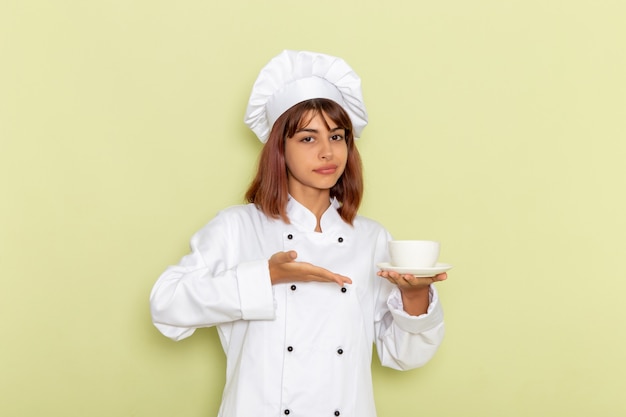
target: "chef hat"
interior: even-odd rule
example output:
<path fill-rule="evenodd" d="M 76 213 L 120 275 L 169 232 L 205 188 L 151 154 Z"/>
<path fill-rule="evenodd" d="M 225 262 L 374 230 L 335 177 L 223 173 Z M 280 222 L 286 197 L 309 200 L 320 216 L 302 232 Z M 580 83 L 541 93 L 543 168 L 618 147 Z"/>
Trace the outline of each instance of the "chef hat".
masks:
<path fill-rule="evenodd" d="M 269 62 L 261 71 L 252 89 L 244 120 L 264 144 L 267 140 L 273 124 L 283 113 L 294 105 L 309 99 L 318 98 L 330 99 L 340 104 L 348 114 L 353 124 L 354 135 L 357 139 L 367 123 L 367 115 L 361 91 L 361 81 L 358 75 L 340 58 L 314 52 L 285 50 Z"/>

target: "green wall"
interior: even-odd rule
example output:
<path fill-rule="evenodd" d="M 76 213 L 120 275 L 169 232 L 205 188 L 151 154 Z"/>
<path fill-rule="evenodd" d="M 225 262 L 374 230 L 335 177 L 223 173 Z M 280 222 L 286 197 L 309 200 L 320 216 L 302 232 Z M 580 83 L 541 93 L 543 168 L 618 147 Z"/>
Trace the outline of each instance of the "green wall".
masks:
<path fill-rule="evenodd" d="M 151 327 L 148 294 L 158 275 L 187 251 L 190 236 L 225 206 L 240 203 L 261 146 L 242 121 L 249 91 L 260 68 L 282 49 L 310 49 L 344 57 L 361 76 L 371 121 L 359 143 L 366 169 L 366 194 L 361 213 L 383 222 L 397 238 L 436 238 L 443 243 L 441 260 L 455 265 L 447 282 L 438 284 L 446 313 L 447 337 L 436 358 L 420 370 L 401 373 L 374 366 L 379 416 L 576 417 L 626 415 L 622 377 L 626 373 L 623 294 L 626 290 L 624 269 L 626 118 L 626 5 L 623 1 L 463 0 L 440 1 L 390 0 L 252 1 L 2 0 L 0 14 L 0 416 L 112 417 L 211 416 L 216 413 L 224 380 L 224 358 L 214 329 L 204 329 L 181 343 L 170 342 Z"/>

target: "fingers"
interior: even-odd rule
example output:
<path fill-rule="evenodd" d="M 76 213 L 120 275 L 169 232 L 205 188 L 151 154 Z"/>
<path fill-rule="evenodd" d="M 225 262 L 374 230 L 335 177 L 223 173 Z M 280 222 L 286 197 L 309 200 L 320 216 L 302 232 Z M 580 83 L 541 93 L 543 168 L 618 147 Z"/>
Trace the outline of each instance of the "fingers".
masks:
<path fill-rule="evenodd" d="M 316 266 L 311 264 L 305 263 L 299 263 L 299 267 L 300 266 L 308 271 L 308 277 L 307 281 L 331 282 L 335 282 L 339 285 L 342 286 L 346 284 L 351 284 L 352 280 L 348 277 L 344 276 L 340 274 L 334 273 L 324 268 Z"/>
<path fill-rule="evenodd" d="M 346 284 L 352 284 L 352 280 L 348 277 L 339 274 L 331 273 L 332 275 L 332 280 L 342 287 Z"/>
<path fill-rule="evenodd" d="M 436 282 L 447 280 L 447 273 L 443 273 L 430 277 L 418 277 L 411 274 L 401 274 L 391 271 L 379 271 L 378 274 L 381 277 L 386 279 L 401 288 L 415 288 L 424 287 Z"/>
<path fill-rule="evenodd" d="M 271 256 L 270 260 L 268 261 L 275 263 L 285 263 L 290 262 L 296 259 L 298 254 L 294 251 L 287 251 L 285 252 L 278 252 Z"/>
<path fill-rule="evenodd" d="M 289 251 L 285 252 L 278 252 L 272 255 L 268 261 L 269 272 L 272 285 L 282 283 L 287 281 L 289 277 L 289 270 L 287 266 L 294 261 L 298 254 L 294 251 Z"/>
<path fill-rule="evenodd" d="M 294 262 L 298 254 L 294 251 L 287 251 L 285 252 L 278 252 L 271 256 L 268 262 L 269 263 L 270 277 L 273 284 L 302 281 L 334 282 L 341 286 L 353 283 L 350 278 L 330 271 L 324 268 L 320 267 L 304 262 Z"/>
<path fill-rule="evenodd" d="M 432 278 L 435 280 L 433 282 L 443 281 L 447 279 L 448 277 L 446 272 L 444 272 L 439 274 Z"/>

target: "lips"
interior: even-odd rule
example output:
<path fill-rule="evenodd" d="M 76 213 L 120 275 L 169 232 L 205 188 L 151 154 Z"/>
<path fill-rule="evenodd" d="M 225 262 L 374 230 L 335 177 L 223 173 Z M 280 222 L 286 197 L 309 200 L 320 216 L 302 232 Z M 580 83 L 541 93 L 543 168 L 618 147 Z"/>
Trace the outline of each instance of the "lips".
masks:
<path fill-rule="evenodd" d="M 329 165 L 314 169 L 314 173 L 315 172 L 319 174 L 326 175 L 334 174 L 337 170 L 338 166 L 336 165 Z"/>

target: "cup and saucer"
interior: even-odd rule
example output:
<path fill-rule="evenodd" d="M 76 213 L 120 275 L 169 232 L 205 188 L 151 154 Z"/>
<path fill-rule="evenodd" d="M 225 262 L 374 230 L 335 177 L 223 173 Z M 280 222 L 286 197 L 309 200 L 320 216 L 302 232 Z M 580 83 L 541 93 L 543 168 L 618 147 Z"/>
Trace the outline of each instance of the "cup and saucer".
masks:
<path fill-rule="evenodd" d="M 389 251 L 392 262 L 385 262 L 377 264 L 377 267 L 384 271 L 391 271 L 403 274 L 411 274 L 417 277 L 432 277 L 436 275 L 448 271 L 453 265 L 436 262 L 439 256 L 440 246 L 439 242 L 424 240 L 398 240 L 389 242 Z"/>
<path fill-rule="evenodd" d="M 432 277 L 436 275 L 447 271 L 452 268 L 452 265 L 443 263 L 437 263 L 431 267 L 403 267 L 393 266 L 390 262 L 377 263 L 377 267 L 384 271 L 391 271 L 396 272 L 402 274 L 411 274 L 417 277 Z"/>

